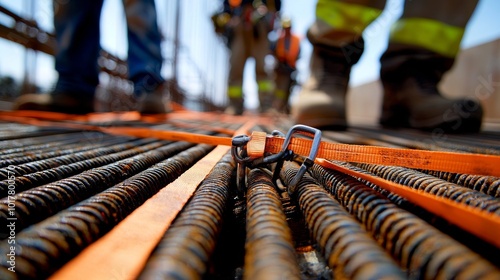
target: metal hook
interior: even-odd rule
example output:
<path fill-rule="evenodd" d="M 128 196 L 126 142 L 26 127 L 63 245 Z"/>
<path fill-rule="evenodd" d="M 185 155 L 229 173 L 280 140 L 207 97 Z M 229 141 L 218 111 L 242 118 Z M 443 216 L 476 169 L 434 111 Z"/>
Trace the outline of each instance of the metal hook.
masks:
<path fill-rule="evenodd" d="M 281 151 L 277 154 L 285 154 L 288 150 L 288 146 L 293 138 L 294 134 L 299 134 L 313 138 L 313 141 L 309 155 L 307 158 L 305 158 L 297 173 L 288 186 L 288 191 L 291 196 L 296 190 L 297 184 L 309 167 L 313 165 L 320 146 L 322 134 L 320 130 L 309 126 L 301 125 L 294 125 L 288 132 L 286 136 Z M 274 173 L 273 178 L 279 178 L 279 173 L 283 165 L 283 162 L 278 162 Z"/>
<path fill-rule="evenodd" d="M 248 135 L 241 135 L 233 137 L 232 142 L 231 153 L 238 165 L 237 176 L 237 187 L 239 192 L 242 193 L 246 190 L 246 167 L 254 168 L 273 163 L 277 163 L 275 169 L 273 176 L 273 181 L 276 182 L 285 160 L 292 160 L 294 156 L 293 151 L 288 149 L 288 147 L 293 137 L 297 134 L 313 138 L 313 141 L 309 155 L 303 162 L 297 173 L 291 182 L 288 187 L 288 191 L 291 195 L 295 192 L 297 184 L 309 167 L 313 165 L 318 151 L 321 140 L 321 131 L 312 127 L 301 125 L 295 125 L 288 131 L 286 135 L 276 130 L 272 132 L 272 136 L 280 136 L 285 138 L 283 145 L 280 152 L 257 159 L 253 159 L 248 156 L 247 155 L 245 147 L 251 139 Z"/>

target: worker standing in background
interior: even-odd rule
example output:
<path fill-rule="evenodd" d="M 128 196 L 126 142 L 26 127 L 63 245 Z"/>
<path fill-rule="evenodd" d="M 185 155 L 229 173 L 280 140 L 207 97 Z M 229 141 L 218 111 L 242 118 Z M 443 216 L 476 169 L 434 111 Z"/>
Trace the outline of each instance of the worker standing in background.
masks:
<path fill-rule="evenodd" d="M 230 65 L 228 83 L 227 95 L 229 102 L 225 112 L 229 114 L 238 115 L 243 114 L 244 108 L 243 79 L 243 75 L 245 64 L 248 58 L 253 57 L 255 60 L 255 69 L 258 91 L 260 106 L 259 108 L 260 112 L 267 112 L 272 106 L 274 95 L 274 83 L 271 76 L 265 71 L 265 59 L 266 55 L 270 54 L 270 44 L 268 38 L 268 33 L 272 30 L 277 13 L 281 7 L 281 0 L 224 0 L 223 5 L 223 11 L 217 14 L 212 17 L 217 32 L 224 35 L 230 52 Z"/>
<path fill-rule="evenodd" d="M 275 69 L 275 99 L 273 107 L 280 112 L 289 113 L 289 99 L 291 92 L 290 92 L 297 73 L 296 63 L 300 52 L 300 37 L 291 32 L 292 26 L 291 18 L 285 17 L 281 21 L 281 32 L 277 40 L 272 47 L 273 53 L 277 61 Z"/>
<path fill-rule="evenodd" d="M 31 110 L 52 111 L 77 114 L 84 114 L 94 111 L 94 103 L 96 88 L 99 83 L 99 72 L 98 61 L 100 48 L 100 17 L 104 0 L 94 0 L 92 1 L 65 1 L 61 3 L 54 1 L 54 22 L 56 42 L 55 68 L 59 75 L 55 88 L 51 93 L 35 94 L 27 94 L 20 97 L 14 105 L 14 109 L 25 110 Z M 134 86 L 134 96 L 137 102 L 136 109 L 142 113 L 164 113 L 168 111 L 168 103 L 165 84 L 161 72 L 163 61 L 161 50 L 161 36 L 157 23 L 157 14 L 154 0 L 124 0 L 123 2 L 127 24 L 128 50 L 128 75 Z"/>
<path fill-rule="evenodd" d="M 387 49 L 380 59 L 381 65 L 380 76 L 384 92 L 383 106 L 380 122 L 385 127 L 406 127 L 439 132 L 479 132 L 482 120 L 483 111 L 479 102 L 471 99 L 449 99 L 443 96 L 437 86 L 443 76 L 452 66 L 459 50 L 461 40 L 467 23 L 477 4 L 477 0 L 461 1 L 459 5 L 453 0 L 419 0 L 417 1 L 405 1 L 403 15 L 393 24 Z M 296 122 L 316 127 L 341 129 L 346 127 L 346 94 L 351 68 L 359 59 L 364 49 L 363 30 L 382 13 L 386 0 L 318 0 L 316 10 L 316 19 L 306 35 L 313 46 L 310 68 L 311 76 L 303 88 L 291 110 Z"/>

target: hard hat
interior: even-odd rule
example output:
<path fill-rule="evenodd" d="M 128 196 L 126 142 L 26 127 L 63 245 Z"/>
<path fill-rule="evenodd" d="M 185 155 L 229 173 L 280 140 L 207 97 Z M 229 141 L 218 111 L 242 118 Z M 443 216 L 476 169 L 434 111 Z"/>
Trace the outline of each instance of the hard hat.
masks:
<path fill-rule="evenodd" d="M 291 19 L 288 17 L 283 17 L 281 21 L 281 24 L 282 28 L 290 28 L 291 26 Z"/>
<path fill-rule="evenodd" d="M 234 8 L 240 6 L 242 2 L 242 0 L 229 0 L 229 2 L 230 6 Z"/>

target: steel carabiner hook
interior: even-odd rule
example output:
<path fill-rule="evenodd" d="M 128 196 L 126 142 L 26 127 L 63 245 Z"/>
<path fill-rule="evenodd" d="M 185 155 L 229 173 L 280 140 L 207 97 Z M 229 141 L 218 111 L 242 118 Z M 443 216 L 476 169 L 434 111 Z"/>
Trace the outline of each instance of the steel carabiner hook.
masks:
<path fill-rule="evenodd" d="M 297 184 L 307 170 L 309 168 L 313 165 L 320 146 L 321 140 L 322 135 L 321 130 L 308 126 L 304 125 L 294 125 L 288 132 L 286 136 L 281 150 L 279 154 L 287 153 L 285 152 L 288 151 L 288 147 L 291 141 L 295 134 L 301 134 L 301 135 L 313 138 L 313 142 L 310 151 L 309 156 L 305 158 L 297 173 L 291 182 L 288 186 L 288 192 L 291 196 L 294 192 L 295 194 Z M 279 173 L 283 165 L 283 162 L 278 162 L 274 172 L 273 179 L 279 178 Z M 293 157 L 293 153 L 292 153 L 290 157 Z"/>
<path fill-rule="evenodd" d="M 295 192 L 297 184 L 309 167 L 313 165 L 318 151 L 322 136 L 321 131 L 315 128 L 303 125 L 295 125 L 288 131 L 286 135 L 276 130 L 272 132 L 272 136 L 280 136 L 285 138 L 281 149 L 278 153 L 255 159 L 248 156 L 245 148 L 251 138 L 246 135 L 241 135 L 233 137 L 232 142 L 231 153 L 237 164 L 237 188 L 240 193 L 244 192 L 246 188 L 246 167 L 255 168 L 272 163 L 276 163 L 275 169 L 273 175 L 273 181 L 276 182 L 285 160 L 292 160 L 295 155 L 292 150 L 288 149 L 293 137 L 297 134 L 312 138 L 313 142 L 310 151 L 309 156 L 305 158 L 297 173 L 288 187 L 288 191 L 291 195 Z"/>

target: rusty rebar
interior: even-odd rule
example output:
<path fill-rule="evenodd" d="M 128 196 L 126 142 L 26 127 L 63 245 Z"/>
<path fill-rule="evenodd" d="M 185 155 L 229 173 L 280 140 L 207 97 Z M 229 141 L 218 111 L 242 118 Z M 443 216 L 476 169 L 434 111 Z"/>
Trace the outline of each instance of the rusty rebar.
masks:
<path fill-rule="evenodd" d="M 419 171 L 430 175 L 464 187 L 478 191 L 496 198 L 500 198 L 500 177 L 477 175 L 465 174 L 461 174 L 441 171 L 423 170 L 419 170 Z"/>
<path fill-rule="evenodd" d="M 216 241 L 222 227 L 223 217 L 227 209 L 230 191 L 230 182 L 232 173 L 236 166 L 229 152 L 227 153 L 215 166 L 200 185 L 191 199 L 169 228 L 149 259 L 139 278 L 144 279 L 167 279 L 171 278 L 182 279 L 201 279 L 207 271 L 210 258 L 215 248 Z"/>
<path fill-rule="evenodd" d="M 113 187 L 58 213 L 50 218 L 24 230 L 16 235 L 16 261 L 17 265 L 15 275 L 8 271 L 7 256 L 10 245 L 5 242 L 0 245 L 0 279 L 9 279 L 16 277 L 26 279 L 38 279 L 47 277 L 90 244 L 95 241 L 111 229 L 154 194 L 181 175 L 184 171 L 209 152 L 214 147 L 206 145 L 198 145 L 182 152 L 162 162 L 157 164 Z"/>
<path fill-rule="evenodd" d="M 300 272 L 290 229 L 286 219 L 278 193 L 273 185 L 270 175 L 258 169 L 255 169 L 249 172 L 248 179 L 249 183 L 247 193 L 246 234 L 245 254 L 244 279 L 300 279 Z"/>
<path fill-rule="evenodd" d="M 0 177 L 7 178 L 7 174 L 13 174 L 17 193 L 19 193 L 34 187 L 49 183 L 75 175 L 89 169 L 101 166 L 157 148 L 165 144 L 165 142 L 155 142 L 150 139 L 140 139 L 130 143 L 115 145 L 108 147 L 58 157 L 54 159 L 49 159 L 0 169 Z M 7 197 L 8 181 L 2 180 L 0 183 L 0 193 L 1 197 Z"/>
<path fill-rule="evenodd" d="M 59 211 L 64 209 L 105 189 L 139 172 L 144 170 L 150 166 L 192 146 L 193 144 L 185 142 L 177 142 L 165 145 L 163 142 L 156 142 L 142 147 L 138 147 L 124 154 L 133 156 L 114 162 L 117 158 L 113 157 L 106 159 L 109 164 L 100 167 L 88 170 L 80 174 L 29 190 L 16 194 L 13 198 L 15 211 L 16 225 L 16 230 L 20 230 L 30 225 L 40 221 Z M 0 199 L 0 221 L 5 221 L 11 217 L 8 205 L 8 198 Z"/>
<path fill-rule="evenodd" d="M 394 166 L 388 166 L 369 164 L 357 164 L 355 165 L 385 179 L 419 190 L 441 197 L 449 198 L 459 203 L 467 204 L 467 205 L 499 215 L 500 215 L 500 200 L 493 197 L 482 192 L 476 191 L 435 177 L 412 169 Z M 495 184 L 491 187 L 494 188 Z M 486 192 L 490 192 L 488 189 Z"/>
<path fill-rule="evenodd" d="M 500 277 L 500 270 L 485 259 L 465 246 L 444 234 L 416 216 L 404 210 L 399 208 L 383 195 L 359 181 L 347 175 L 315 165 L 310 170 L 312 176 L 318 180 L 351 214 L 357 218 L 379 243 L 384 248 L 407 270 L 408 277 L 415 279 L 434 279 L 438 278 L 447 279 L 477 279 L 483 277 L 487 279 L 494 279 Z"/>
<path fill-rule="evenodd" d="M 296 195 L 298 202 L 303 213 L 310 231 L 319 246 L 324 257 L 332 271 L 335 278 L 342 279 L 405 279 L 405 275 L 388 253 L 384 251 L 356 219 L 352 216 L 335 200 L 306 173 L 298 183 Z M 295 176 L 299 167 L 295 162 L 285 162 L 284 167 L 281 171 L 280 177 L 287 186 Z"/>
<path fill-rule="evenodd" d="M 90 150 L 127 142 L 132 140 L 130 138 L 120 137 L 115 137 L 107 136 L 95 141 L 89 138 L 88 142 L 73 142 L 69 143 L 53 142 L 45 144 L 29 146 L 23 146 L 22 148 L 12 149 L 6 149 L 13 152 L 0 156 L 0 168 L 12 165 L 17 165 L 34 162 L 46 159 L 54 159 L 61 156 L 74 154 Z M 30 147 L 34 147 L 34 149 L 27 149 Z M 16 150 L 19 152 L 14 152 Z"/>

